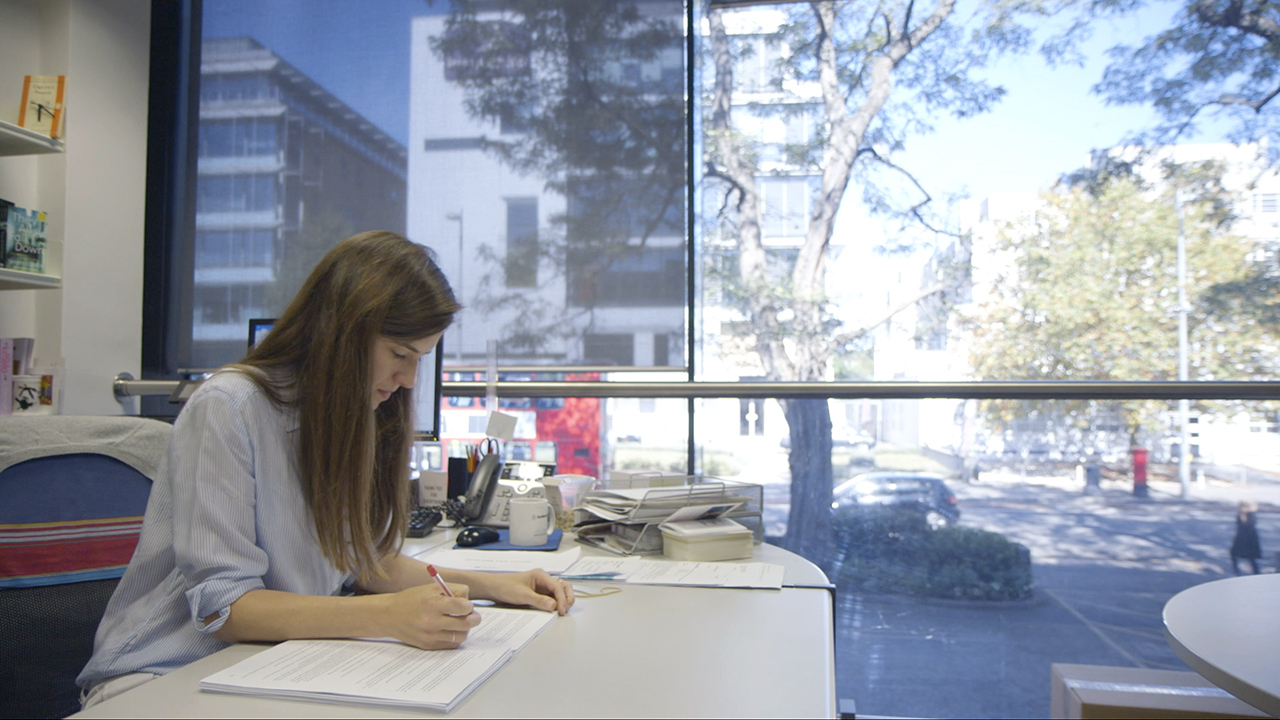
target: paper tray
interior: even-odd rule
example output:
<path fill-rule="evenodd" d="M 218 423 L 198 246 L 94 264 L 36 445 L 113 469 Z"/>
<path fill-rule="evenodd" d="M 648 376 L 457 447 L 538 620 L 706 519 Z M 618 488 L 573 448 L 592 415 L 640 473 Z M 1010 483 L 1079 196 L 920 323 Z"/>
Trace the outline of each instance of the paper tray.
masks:
<path fill-rule="evenodd" d="M 598 488 L 582 495 L 574 512 L 579 541 L 613 552 L 626 555 L 662 554 L 663 550 L 661 531 L 658 525 L 679 509 L 697 505 L 712 505 L 732 502 L 738 506 L 722 515 L 738 522 L 752 531 L 754 544 L 763 542 L 762 506 L 764 489 L 760 485 L 716 478 L 685 476 L 684 484 L 646 488 Z"/>

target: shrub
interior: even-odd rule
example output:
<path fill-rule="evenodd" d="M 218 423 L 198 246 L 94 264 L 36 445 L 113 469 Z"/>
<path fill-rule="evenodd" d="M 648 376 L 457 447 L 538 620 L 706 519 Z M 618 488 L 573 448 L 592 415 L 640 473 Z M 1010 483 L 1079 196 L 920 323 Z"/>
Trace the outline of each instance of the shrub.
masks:
<path fill-rule="evenodd" d="M 1011 541 L 999 533 L 963 527 L 950 527 L 930 532 L 922 516 L 904 513 L 871 513 L 864 517 L 848 518 L 838 525 L 837 536 L 840 547 L 840 583 L 864 590 L 966 600 L 1018 600 L 1030 597 L 1032 585 L 1030 554 L 1026 547 Z"/>

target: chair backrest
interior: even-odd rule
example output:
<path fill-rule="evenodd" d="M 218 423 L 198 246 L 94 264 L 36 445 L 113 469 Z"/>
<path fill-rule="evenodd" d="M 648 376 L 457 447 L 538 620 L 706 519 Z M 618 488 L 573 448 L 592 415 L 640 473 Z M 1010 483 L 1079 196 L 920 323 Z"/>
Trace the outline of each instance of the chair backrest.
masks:
<path fill-rule="evenodd" d="M 116 417 L 93 418 L 54 416 L 0 419 L 0 717 L 63 717 L 80 709 L 75 679 L 92 654 L 93 638 L 108 601 L 135 548 L 152 481 L 159 469 L 172 426 L 159 421 Z"/>

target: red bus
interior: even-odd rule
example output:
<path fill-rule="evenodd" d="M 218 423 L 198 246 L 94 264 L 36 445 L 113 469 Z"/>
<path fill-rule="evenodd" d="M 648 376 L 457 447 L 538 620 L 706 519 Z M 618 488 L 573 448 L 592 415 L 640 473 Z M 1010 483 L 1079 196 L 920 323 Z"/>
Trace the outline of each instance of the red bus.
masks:
<path fill-rule="evenodd" d="M 499 397 L 498 410 L 517 418 L 513 440 L 501 443 L 503 461 L 530 461 L 555 464 L 557 474 L 580 474 L 600 478 L 601 462 L 602 401 L 598 398 L 511 398 Z M 472 446 L 485 438 L 488 417 L 482 397 L 444 397 L 441 406 L 441 441 L 446 457 L 465 457 Z M 541 373 L 499 373 L 500 381 L 592 381 L 600 379 L 598 373 Z M 444 381 L 485 381 L 484 373 L 450 372 L 445 369 Z"/>

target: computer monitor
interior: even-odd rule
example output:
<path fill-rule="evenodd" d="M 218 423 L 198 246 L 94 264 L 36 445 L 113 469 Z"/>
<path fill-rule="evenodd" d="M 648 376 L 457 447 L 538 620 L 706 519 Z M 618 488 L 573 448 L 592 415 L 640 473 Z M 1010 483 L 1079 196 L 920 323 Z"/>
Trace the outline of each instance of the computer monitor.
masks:
<path fill-rule="evenodd" d="M 441 380 L 442 376 L 443 356 L 441 349 L 442 339 L 431 352 L 424 355 L 420 360 L 413 393 L 415 401 L 414 424 L 415 440 L 440 440 L 440 411 L 442 399 Z M 268 334 L 275 322 L 275 318 L 255 318 L 249 320 L 249 349 L 255 346 Z"/>

